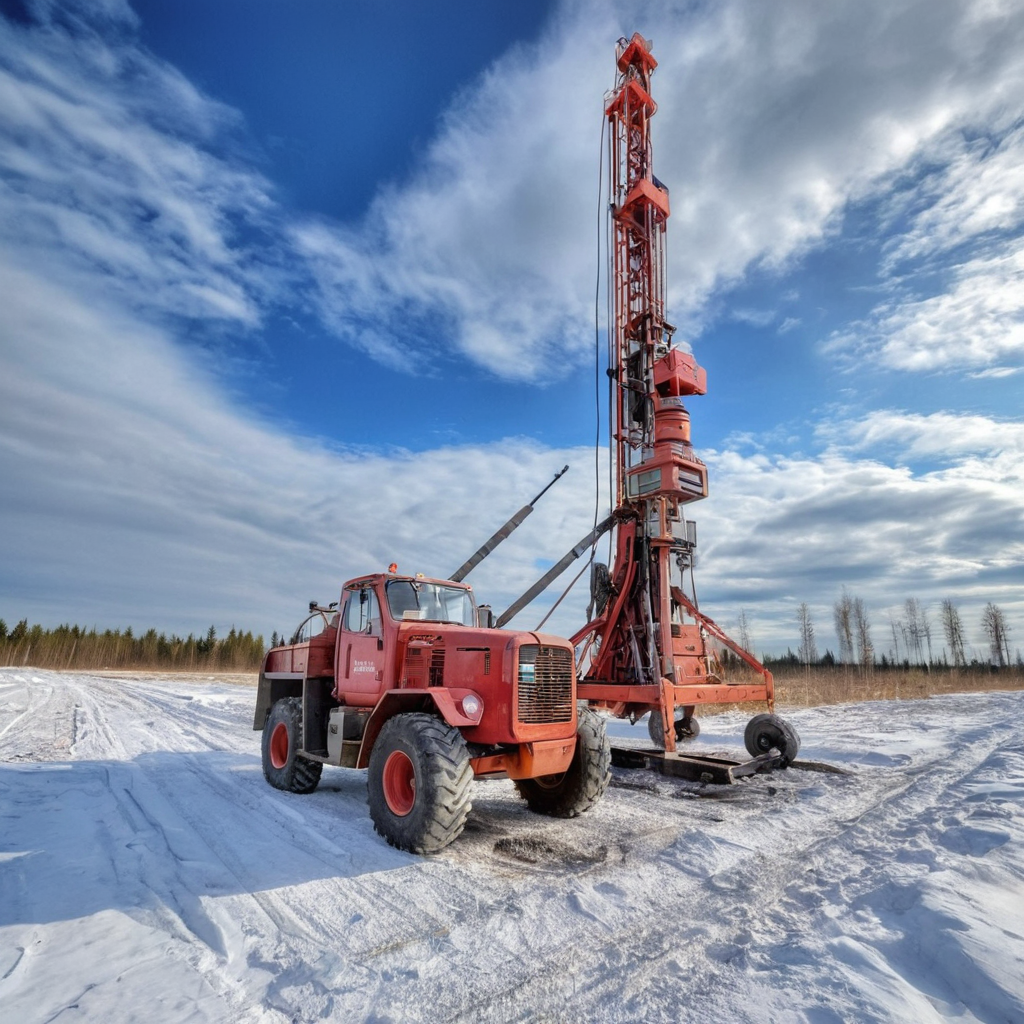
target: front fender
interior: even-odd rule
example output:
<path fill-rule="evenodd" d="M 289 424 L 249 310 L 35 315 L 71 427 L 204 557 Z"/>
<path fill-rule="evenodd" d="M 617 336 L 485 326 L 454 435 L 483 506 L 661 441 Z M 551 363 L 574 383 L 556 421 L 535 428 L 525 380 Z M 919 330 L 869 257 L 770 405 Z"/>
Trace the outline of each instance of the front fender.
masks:
<path fill-rule="evenodd" d="M 436 687 L 428 689 L 399 689 L 386 691 L 375 706 L 366 724 L 360 748 L 356 768 L 364 768 L 368 766 L 373 746 L 385 722 L 394 715 L 413 712 L 437 713 L 446 723 L 457 728 L 468 728 L 478 725 L 482 716 L 482 710 L 474 717 L 468 716 L 461 710 L 461 698 L 475 692 L 467 688 L 448 688 Z"/>

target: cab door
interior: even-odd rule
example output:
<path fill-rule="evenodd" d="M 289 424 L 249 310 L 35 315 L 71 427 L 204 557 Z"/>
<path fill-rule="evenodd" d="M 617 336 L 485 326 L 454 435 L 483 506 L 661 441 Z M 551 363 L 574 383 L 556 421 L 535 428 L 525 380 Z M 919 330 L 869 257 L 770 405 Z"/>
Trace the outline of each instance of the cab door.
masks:
<path fill-rule="evenodd" d="M 373 705 L 385 687 L 386 652 L 379 603 L 373 587 L 369 585 L 348 591 L 342 614 L 339 636 L 338 690 L 344 695 L 347 703 L 368 706 Z"/>

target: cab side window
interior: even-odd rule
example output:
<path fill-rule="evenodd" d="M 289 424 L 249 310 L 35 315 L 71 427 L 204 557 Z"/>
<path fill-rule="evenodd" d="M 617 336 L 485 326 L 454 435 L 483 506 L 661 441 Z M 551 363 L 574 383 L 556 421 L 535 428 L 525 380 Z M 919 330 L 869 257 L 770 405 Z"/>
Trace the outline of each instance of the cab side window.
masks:
<path fill-rule="evenodd" d="M 319 635 L 327 628 L 328 624 L 326 617 L 322 613 L 318 612 L 312 615 L 303 622 L 296 630 L 293 634 L 289 642 L 294 644 L 308 641 Z"/>
<path fill-rule="evenodd" d="M 350 592 L 347 598 L 344 614 L 344 629 L 349 632 L 379 634 L 381 625 L 379 607 L 376 596 L 372 588 L 364 588 L 359 590 Z"/>

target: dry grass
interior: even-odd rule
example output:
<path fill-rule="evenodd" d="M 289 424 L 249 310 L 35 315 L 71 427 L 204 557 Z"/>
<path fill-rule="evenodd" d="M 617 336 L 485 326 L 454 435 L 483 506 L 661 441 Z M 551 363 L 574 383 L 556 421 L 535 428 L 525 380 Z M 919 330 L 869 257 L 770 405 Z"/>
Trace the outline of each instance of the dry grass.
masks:
<path fill-rule="evenodd" d="M 790 706 L 814 706 L 869 700 L 916 699 L 940 694 L 1024 689 L 1024 672 L 1010 668 L 997 672 L 982 670 L 940 671 L 931 672 L 920 669 L 885 671 L 877 670 L 864 674 L 852 669 L 848 670 L 799 672 L 776 679 L 777 701 Z"/>
<path fill-rule="evenodd" d="M 854 667 L 830 669 L 781 668 L 774 673 L 777 703 L 783 707 L 809 707 L 875 700 L 918 699 L 940 694 L 1016 690 L 1024 690 L 1024 670 L 1014 667 L 995 672 L 983 669 L 925 671 L 920 668 L 905 670 L 874 670 L 865 674 Z M 258 672 L 242 672 L 226 670 L 173 670 L 154 666 L 153 668 L 115 669 L 104 668 L 63 670 L 111 678 L 173 680 L 195 683 L 223 683 L 254 688 L 258 681 Z M 751 708 L 749 704 L 710 704 L 700 706 L 699 715 L 706 716 L 731 710 Z M 729 681 L 761 681 L 752 673 L 733 671 L 728 674 Z"/>
<path fill-rule="evenodd" d="M 918 699 L 940 694 L 1024 689 L 1024 671 L 1015 667 L 993 672 L 984 668 L 927 671 L 922 668 L 862 671 L 855 667 L 839 667 L 831 669 L 780 668 L 773 672 L 777 703 L 783 707 L 809 707 L 875 700 Z M 722 704 L 700 706 L 699 714 L 705 716 L 735 709 L 749 709 L 749 705 Z M 760 676 L 735 671 L 729 673 L 729 681 L 760 681 Z"/>
<path fill-rule="evenodd" d="M 254 688 L 258 685 L 258 672 L 209 671 L 170 670 L 162 668 L 146 669 L 116 670 L 102 669 L 98 670 L 74 669 L 68 671 L 102 678 L 123 679 L 157 680 L 193 683 L 221 683 Z"/>

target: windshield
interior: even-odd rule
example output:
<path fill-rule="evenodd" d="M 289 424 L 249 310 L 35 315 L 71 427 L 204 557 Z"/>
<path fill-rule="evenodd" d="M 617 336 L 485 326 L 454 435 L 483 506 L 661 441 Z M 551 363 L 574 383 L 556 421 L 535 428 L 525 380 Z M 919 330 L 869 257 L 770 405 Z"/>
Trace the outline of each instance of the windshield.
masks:
<path fill-rule="evenodd" d="M 386 590 L 388 604 L 392 617 L 398 620 L 420 620 L 450 622 L 470 626 L 476 625 L 475 608 L 471 593 L 465 589 L 424 582 L 408 580 L 394 580 L 387 583 Z"/>

